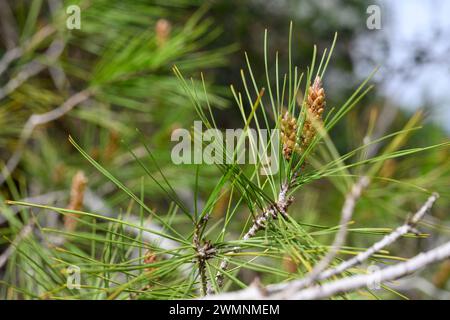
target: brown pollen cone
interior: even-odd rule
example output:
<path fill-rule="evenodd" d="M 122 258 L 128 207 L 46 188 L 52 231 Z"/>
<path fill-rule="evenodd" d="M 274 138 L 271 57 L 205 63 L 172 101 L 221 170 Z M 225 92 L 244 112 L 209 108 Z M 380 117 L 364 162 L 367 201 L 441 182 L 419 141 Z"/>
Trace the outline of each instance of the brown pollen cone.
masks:
<path fill-rule="evenodd" d="M 320 123 L 322 120 L 322 115 L 326 104 L 325 99 L 325 94 L 320 77 L 317 76 L 314 81 L 313 85 L 309 87 L 308 94 L 306 104 L 306 111 L 305 118 L 302 130 L 301 141 L 301 146 L 300 151 L 303 152 L 306 150 L 312 141 L 316 134 L 316 129 L 314 126 L 313 122 Z"/>
<path fill-rule="evenodd" d="M 84 171 L 78 171 L 74 176 L 72 180 L 71 192 L 70 193 L 70 202 L 66 209 L 77 211 L 81 210 L 83 206 L 84 193 L 88 180 L 83 172 Z M 64 218 L 64 225 L 66 230 L 72 231 L 76 228 L 77 222 L 75 218 L 79 215 L 72 213 L 68 213 Z"/>
<path fill-rule="evenodd" d="M 281 120 L 281 140 L 283 147 L 283 155 L 286 160 L 290 160 L 293 152 L 298 148 L 297 137 L 297 119 L 291 115 L 287 110 L 283 116 Z"/>

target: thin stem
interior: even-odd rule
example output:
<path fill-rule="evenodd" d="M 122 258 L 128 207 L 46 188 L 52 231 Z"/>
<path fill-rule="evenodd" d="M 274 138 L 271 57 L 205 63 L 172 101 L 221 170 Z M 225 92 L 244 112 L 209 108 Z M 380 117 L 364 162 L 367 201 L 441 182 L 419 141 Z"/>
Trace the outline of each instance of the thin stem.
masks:
<path fill-rule="evenodd" d="M 265 228 L 270 217 L 274 219 L 278 218 L 278 213 L 285 217 L 287 216 L 287 210 L 293 200 L 293 198 L 287 195 L 294 179 L 295 179 L 296 175 L 294 175 L 290 182 L 282 184 L 276 203 L 271 205 L 268 209 L 264 210 L 254 221 L 252 225 L 246 234 L 241 239 L 245 241 L 255 236 L 257 232 Z M 218 272 L 216 276 L 216 282 L 219 288 L 223 286 L 224 278 L 224 273 L 227 269 L 229 265 L 229 258 L 226 258 L 221 261 Z M 231 250 L 231 253 L 238 253 L 241 249 L 241 247 L 237 246 Z M 208 293 L 212 293 L 211 287 Z"/>
<path fill-rule="evenodd" d="M 202 235 L 209 217 L 210 216 L 206 215 L 200 219 L 200 221 L 195 224 L 195 230 L 193 236 L 193 243 L 196 253 L 201 284 L 202 295 L 205 296 L 207 295 L 210 287 L 206 273 L 206 260 L 210 258 L 215 254 L 215 250 L 209 241 L 202 241 Z"/>

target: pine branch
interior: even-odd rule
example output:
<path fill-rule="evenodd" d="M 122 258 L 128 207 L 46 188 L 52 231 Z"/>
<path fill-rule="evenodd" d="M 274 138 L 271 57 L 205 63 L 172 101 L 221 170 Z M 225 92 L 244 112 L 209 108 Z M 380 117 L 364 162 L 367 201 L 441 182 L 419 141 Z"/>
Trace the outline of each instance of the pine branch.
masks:
<path fill-rule="evenodd" d="M 53 26 L 47 25 L 39 30 L 30 40 L 25 42 L 25 44 L 21 47 L 17 47 L 9 49 L 3 56 L 0 62 L 0 75 L 7 70 L 10 64 L 14 61 L 18 59 L 37 45 L 54 33 L 57 30 Z"/>
<path fill-rule="evenodd" d="M 353 291 L 366 286 L 369 284 L 379 282 L 381 283 L 397 279 L 417 271 L 427 265 L 441 261 L 450 257 L 450 242 L 429 251 L 418 255 L 405 262 L 374 272 L 368 275 L 358 275 L 349 277 L 298 291 L 292 294 L 292 291 L 282 291 L 277 294 L 271 294 L 272 285 L 264 289 L 253 285 L 245 289 L 238 291 L 209 296 L 205 299 L 217 300 L 254 299 L 284 299 L 311 300 L 328 298 L 339 293 L 348 292 Z M 286 283 L 283 286 L 287 289 L 291 283 Z"/>
<path fill-rule="evenodd" d="M 315 81 L 308 91 L 307 107 L 309 115 L 302 128 L 301 143 L 301 147 L 297 143 L 297 120 L 287 111 L 281 119 L 281 139 L 283 143 L 283 156 L 286 161 L 290 161 L 293 151 L 304 152 L 310 144 L 316 133 L 313 123 L 315 121 L 320 121 L 325 105 L 325 94 L 320 77 L 316 77 Z M 243 236 L 242 240 L 247 240 L 254 236 L 258 231 L 265 228 L 270 217 L 276 219 L 280 213 L 283 217 L 287 217 L 287 210 L 294 198 L 286 196 L 295 181 L 300 170 L 303 166 L 298 170 L 294 170 L 292 177 L 282 184 L 276 203 L 270 206 L 257 217 L 247 233 Z M 224 272 L 228 268 L 229 262 L 229 258 L 224 258 L 221 263 L 216 277 L 216 281 L 219 288 L 223 286 L 224 276 Z M 240 247 L 234 247 L 231 252 L 236 253 L 240 251 Z"/>
<path fill-rule="evenodd" d="M 378 252 L 396 241 L 404 235 L 410 232 L 416 232 L 415 227 L 417 224 L 432 207 L 439 196 L 436 192 L 433 195 L 429 197 L 425 204 L 404 224 L 398 227 L 392 232 L 381 239 L 365 251 L 350 259 L 343 262 L 334 268 L 328 269 L 317 275 L 316 281 L 321 281 L 342 273 L 350 268 L 362 263 Z M 311 285 L 310 279 L 306 278 L 304 279 L 296 280 L 292 282 L 292 290 L 299 290 Z"/>
<path fill-rule="evenodd" d="M 383 282 L 397 279 L 408 274 L 416 271 L 426 265 L 440 261 L 450 257 L 450 241 L 448 243 L 425 253 L 421 253 L 410 260 L 368 275 L 359 275 L 346 278 L 304 289 L 306 287 L 311 284 L 310 279 L 306 278 L 285 283 L 272 284 L 264 288 L 260 286 L 251 285 L 247 288 L 242 290 L 210 296 L 209 299 L 319 299 L 331 297 L 335 294 L 355 290 L 376 281 Z M 324 280 L 330 277 L 343 272 L 349 268 L 361 263 L 383 248 L 393 243 L 408 232 L 416 232 L 415 227 L 417 224 L 432 207 L 438 197 L 438 193 L 434 193 L 418 211 L 403 225 L 399 227 L 365 251 L 333 268 L 319 274 L 316 280 Z"/>
<path fill-rule="evenodd" d="M 287 217 L 287 210 L 294 198 L 286 196 L 288 192 L 293 180 L 295 180 L 296 175 L 295 174 L 290 183 L 284 183 L 281 187 L 276 203 L 271 205 L 268 209 L 264 210 L 254 221 L 253 224 L 248 231 L 241 239 L 245 241 L 255 236 L 257 232 L 265 228 L 270 218 L 276 219 L 280 213 L 283 217 Z M 223 286 L 224 278 L 224 273 L 227 269 L 229 264 L 229 258 L 224 258 L 219 266 L 219 270 L 216 276 L 216 282 L 219 288 Z M 238 253 L 241 249 L 241 247 L 237 246 L 231 250 L 231 253 Z M 208 290 L 209 294 L 212 294 L 212 289 L 211 286 Z"/>
<path fill-rule="evenodd" d="M 418 255 L 406 262 L 400 263 L 394 266 L 388 267 L 382 270 L 374 272 L 368 275 L 359 275 L 346 278 L 322 285 L 300 291 L 291 297 L 286 297 L 290 299 L 320 299 L 329 297 L 339 293 L 346 292 L 358 289 L 373 283 L 391 281 L 412 273 L 430 264 L 441 261 L 450 257 L 450 242 L 429 251 Z"/>
<path fill-rule="evenodd" d="M 343 272 L 348 269 L 365 261 L 373 255 L 396 241 L 407 233 L 416 233 L 415 226 L 431 208 L 439 196 L 436 192 L 433 195 L 429 197 L 426 203 L 416 212 L 412 218 L 408 220 L 405 224 L 397 228 L 378 242 L 365 251 L 360 253 L 353 258 L 343 262 L 335 268 L 329 269 L 320 274 L 317 280 L 323 280 Z"/>
<path fill-rule="evenodd" d="M 53 64 L 58 58 L 64 50 L 65 44 L 61 39 L 55 39 L 46 51 L 44 55 L 46 60 L 45 63 L 41 62 L 38 58 L 35 59 L 23 66 L 21 71 L 13 78 L 9 80 L 3 88 L 0 88 L 0 100 L 4 98 L 15 90 L 30 78 L 38 74 L 46 68 L 48 64 Z M 13 59 L 19 57 L 21 53 L 19 52 L 10 57 L 6 60 L 6 64 L 10 63 Z"/>

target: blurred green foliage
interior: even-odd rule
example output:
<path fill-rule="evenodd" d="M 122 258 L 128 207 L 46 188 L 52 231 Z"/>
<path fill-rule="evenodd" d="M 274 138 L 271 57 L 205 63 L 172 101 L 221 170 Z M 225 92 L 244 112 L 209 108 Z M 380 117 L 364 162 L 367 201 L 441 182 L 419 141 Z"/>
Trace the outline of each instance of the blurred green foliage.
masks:
<path fill-rule="evenodd" d="M 19 0 L 7 3 L 10 11 L 2 11 L 2 19 L 7 15 L 14 32 L 2 33 L 3 46 L 0 50 L 6 69 L 0 74 L 0 165 L 4 166 L 19 148 L 24 149 L 19 164 L 1 187 L 1 198 L 15 200 L 62 191 L 63 197 L 44 197 L 42 205 L 67 207 L 72 177 L 79 170 L 83 170 L 89 179 L 88 188 L 103 203 L 97 208 L 110 210 L 115 218 L 136 210 L 130 202 L 130 198 L 90 164 L 67 140 L 70 134 L 82 149 L 164 219 L 178 225 L 188 235 L 191 225 L 181 219 L 170 200 L 153 180 L 144 178 L 145 172 L 128 150 L 133 151 L 150 172 L 157 174 L 161 169 L 191 211 L 197 205 L 196 194 L 204 203 L 216 185 L 221 173 L 207 165 L 199 169 L 174 166 L 170 160 L 170 135 L 174 128 L 189 128 L 197 117 L 186 92 L 171 70 L 175 64 L 198 90 L 198 101 L 212 104 L 219 128 L 239 127 L 242 123 L 228 86 L 233 83 L 242 92 L 240 69 L 245 67 L 244 51 L 249 55 L 257 83 L 265 83 L 263 31 L 269 29 L 268 55 L 272 61 L 278 51 L 281 70 L 288 68 L 288 42 L 289 20 L 294 22 L 292 62 L 306 70 L 311 61 L 312 49 L 316 44 L 319 54 L 331 44 L 334 32 L 338 31 L 338 39 L 324 84 L 327 91 L 327 104 L 330 108 L 341 105 L 353 92 L 359 80 L 353 77 L 354 62 L 350 55 L 352 39 L 364 29 L 366 1 L 335 1 L 332 5 L 322 1 L 249 1 L 227 0 L 208 1 L 182 0 L 150 1 L 91 0 L 69 1 Z M 449 151 L 447 146 L 404 157 L 379 161 L 378 175 L 363 201 L 349 237 L 350 245 L 359 249 L 373 243 L 374 238 L 403 222 L 408 213 L 416 210 L 425 199 L 427 192 L 436 191 L 441 194 L 433 218 L 427 225 L 434 232 L 448 236 L 449 181 L 450 177 Z M 343 197 L 331 180 L 322 179 L 306 184 L 296 196 L 298 201 L 291 208 L 291 215 L 297 221 L 322 244 L 335 234 L 326 228 L 337 225 Z M 361 145 L 388 103 L 374 93 L 367 96 L 329 133 L 341 156 Z M 21 133 L 30 116 L 51 111 L 75 94 L 85 89 L 90 96 L 62 117 L 35 128 L 29 141 L 21 141 Z M 448 141 L 448 134 L 436 125 L 426 124 L 423 128 L 414 131 L 395 146 L 396 150 L 425 147 Z M 30 219 L 24 209 L 16 218 L 3 204 L 0 215 L 1 247 L 5 249 Z M 7 282 L 34 292 L 16 269 L 25 269 L 31 263 L 17 253 L 0 272 L 0 277 Z M 68 30 L 65 26 L 67 15 L 64 8 L 75 3 L 81 7 L 81 30 Z M 69 260 L 88 251 L 89 244 L 75 239 L 65 244 L 63 256 Z M 381 135 L 402 130 L 411 115 L 399 110 Z M 424 241 L 419 239 L 409 239 L 392 250 L 393 256 L 411 252 Z M 229 194 L 215 204 L 212 211 L 213 223 L 218 223 L 226 210 Z M 249 216 L 249 209 L 242 209 L 230 226 L 234 233 L 240 232 Z M 10 298 L 31 297 L 13 290 L 0 282 L 0 296 Z M 264 268 L 255 265 L 239 274 L 243 279 L 264 272 Z M 40 248 L 38 239 L 25 250 L 35 250 L 40 257 L 46 256 L 48 248 Z M 16 47 L 22 51 L 6 65 L 5 55 Z M 283 280 L 285 271 L 270 271 L 269 280 Z M 110 261 L 113 250 L 105 245 L 101 263 Z M 151 149 L 159 168 L 148 160 L 144 144 Z M 60 226 L 62 218 L 57 216 L 56 221 L 45 221 L 52 226 Z M 98 227 L 110 230 L 124 226 L 105 224 Z M 200 72 L 205 76 L 207 96 L 203 91 Z M 160 262 L 169 270 L 176 261 Z M 124 235 L 115 229 L 118 243 Z M 422 120 L 418 115 L 413 127 L 419 126 Z M 387 141 L 380 144 L 380 151 L 389 146 Z M 55 262 L 47 259 L 39 262 L 50 265 Z M 347 160 L 358 161 L 359 153 Z M 270 64 L 269 71 L 274 74 L 275 64 Z M 274 268 L 286 268 L 278 261 Z M 317 232 L 318 225 L 329 231 Z M 363 167 L 353 175 L 361 174 L 367 167 Z M 160 297 L 167 297 L 164 290 Z"/>

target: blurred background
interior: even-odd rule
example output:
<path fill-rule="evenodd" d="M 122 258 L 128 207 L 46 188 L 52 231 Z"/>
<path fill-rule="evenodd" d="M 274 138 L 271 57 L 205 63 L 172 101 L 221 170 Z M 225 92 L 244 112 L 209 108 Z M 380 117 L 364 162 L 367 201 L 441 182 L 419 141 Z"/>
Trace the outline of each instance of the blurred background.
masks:
<path fill-rule="evenodd" d="M 412 117 L 412 126 L 423 125 L 401 142 L 400 148 L 424 147 L 449 141 L 450 123 L 450 2 L 443 0 L 360 1 L 290 0 L 220 0 L 208 1 L 186 0 L 88 0 L 82 1 L 44 0 L 0 0 L 0 194 L 2 199 L 27 200 L 34 202 L 64 207 L 68 205 L 72 178 L 81 169 L 88 178 L 84 207 L 113 215 L 120 208 L 126 208 L 129 199 L 93 167 L 89 165 L 68 141 L 69 134 L 96 160 L 136 193 L 140 193 L 142 170 L 127 150 L 132 149 L 138 156 L 146 154 L 136 127 L 143 133 L 157 160 L 183 200 L 192 205 L 195 170 L 185 170 L 170 163 L 170 133 L 177 128 L 189 128 L 196 117 L 188 98 L 172 71 L 173 64 L 200 85 L 200 71 L 204 75 L 209 99 L 221 128 L 241 127 L 240 115 L 229 89 L 230 83 L 241 89 L 240 69 L 245 68 L 244 51 L 248 54 L 257 81 L 264 84 L 264 30 L 268 29 L 269 57 L 273 62 L 278 51 L 282 70 L 287 68 L 289 23 L 293 22 L 293 62 L 303 70 L 310 64 L 313 46 L 320 52 L 331 45 L 335 31 L 338 36 L 335 50 L 324 80 L 328 106 L 338 105 L 347 99 L 374 68 L 380 67 L 373 80 L 375 87 L 330 134 L 339 151 L 343 154 L 363 144 L 368 125 L 375 117 L 374 138 L 403 129 Z M 374 184 L 368 193 L 369 199 L 358 213 L 356 227 L 395 227 L 424 202 L 428 192 L 437 191 L 442 195 L 426 225 L 433 237 L 401 241 L 391 251 L 405 258 L 420 250 L 435 246 L 450 235 L 449 203 L 450 171 L 448 146 L 401 158 L 385 161 L 378 175 L 386 180 Z M 336 225 L 342 197 L 328 181 L 317 181 L 306 186 L 298 196 L 300 205 L 293 209 L 293 215 L 307 224 Z M 411 298 L 449 299 L 450 262 L 446 261 L 409 281 L 400 281 L 396 289 Z M 0 253 L 20 229 L 20 219 L 15 221 L 2 203 L 0 215 Z M 168 206 L 164 193 L 148 178 L 145 182 L 145 197 L 156 211 L 164 214 Z M 215 185 L 216 169 L 205 166 L 200 173 L 200 194 L 207 195 Z M 68 29 L 67 18 L 74 15 L 66 9 L 73 4 L 80 8 L 80 28 Z M 372 244 L 376 236 L 354 233 L 349 240 L 362 247 Z M 9 277 L 14 267 L 4 261 L 0 266 L 0 276 Z M 61 223 L 55 215 L 48 215 L 47 225 L 56 226 Z M 404 184 L 387 183 L 388 179 L 402 180 Z M 373 29 L 374 13 L 379 24 Z M 1 288 L 3 296 L 10 294 L 6 288 Z M 220 217 L 220 207 L 214 214 Z M 387 297 L 399 297 L 386 292 Z"/>

